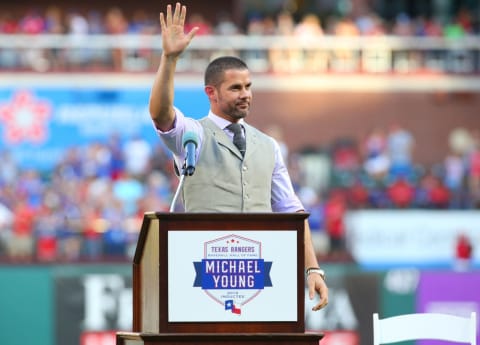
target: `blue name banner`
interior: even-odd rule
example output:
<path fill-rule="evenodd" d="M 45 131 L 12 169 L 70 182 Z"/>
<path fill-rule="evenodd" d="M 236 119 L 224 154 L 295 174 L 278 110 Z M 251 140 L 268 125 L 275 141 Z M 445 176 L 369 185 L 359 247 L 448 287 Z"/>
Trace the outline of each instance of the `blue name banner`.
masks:
<path fill-rule="evenodd" d="M 266 262 L 262 259 L 204 259 L 199 262 L 194 262 L 195 269 L 197 274 L 194 283 L 194 287 L 200 287 L 207 290 L 232 289 L 238 290 L 247 289 L 263 289 L 272 286 L 270 276 L 271 262 Z"/>

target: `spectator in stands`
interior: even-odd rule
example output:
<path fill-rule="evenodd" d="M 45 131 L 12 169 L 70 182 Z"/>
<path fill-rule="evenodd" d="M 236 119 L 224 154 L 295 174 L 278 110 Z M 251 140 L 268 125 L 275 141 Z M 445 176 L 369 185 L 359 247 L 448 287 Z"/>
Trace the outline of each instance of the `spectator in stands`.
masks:
<path fill-rule="evenodd" d="M 297 65 L 301 62 L 300 51 L 297 49 L 293 49 L 290 47 L 286 47 L 280 44 L 273 43 L 269 51 L 269 60 L 272 72 L 288 72 L 293 71 L 298 68 Z M 294 39 L 295 22 L 291 13 L 287 11 L 281 11 L 276 18 L 276 27 L 273 35 Z"/>
<path fill-rule="evenodd" d="M 326 53 L 321 49 L 312 49 L 311 45 L 319 38 L 323 36 L 323 29 L 321 25 L 320 18 L 315 14 L 311 13 L 307 13 L 295 27 L 293 33 L 296 41 L 305 46 L 311 49 L 302 49 L 301 56 L 303 68 L 302 69 L 306 71 L 316 71 L 325 70 L 326 64 Z"/>
<path fill-rule="evenodd" d="M 345 243 L 345 215 L 347 210 L 345 196 L 340 189 L 331 190 L 330 194 L 325 201 L 324 210 L 324 226 L 329 238 L 329 253 L 333 259 L 338 258 L 344 255 L 346 250 Z"/>
<path fill-rule="evenodd" d="M 217 20 L 215 25 L 213 29 L 215 34 L 220 36 L 235 35 L 242 34 L 241 30 L 235 23 L 228 12 L 224 11 L 220 11 L 217 15 Z M 212 60 L 219 56 L 228 55 L 238 55 L 238 52 L 231 48 L 227 46 L 222 46 L 222 48 L 215 50 L 210 57 L 210 60 Z"/>
<path fill-rule="evenodd" d="M 0 198 L 0 259 L 7 254 L 8 243 L 9 243 L 12 233 L 13 214 L 11 210 L 3 203 Z"/>
<path fill-rule="evenodd" d="M 136 9 L 133 13 L 127 29 L 128 34 L 133 34 L 140 35 L 140 39 L 143 40 L 150 41 L 149 36 L 157 33 L 157 27 L 155 19 L 143 9 Z M 134 49 L 132 48 L 126 50 L 127 60 L 122 67 L 126 69 L 144 70 L 149 68 L 153 64 L 155 52 L 153 48 L 147 45 L 147 46 Z"/>
<path fill-rule="evenodd" d="M 20 173 L 20 169 L 16 161 L 8 149 L 5 149 L 0 152 L 0 185 L 7 184 L 13 184 L 18 177 Z"/>
<path fill-rule="evenodd" d="M 412 21 L 409 15 L 403 12 L 400 12 L 395 18 L 394 24 L 392 29 L 392 33 L 393 35 L 405 37 L 414 36 L 414 26 Z"/>
<path fill-rule="evenodd" d="M 111 7 L 107 12 L 105 16 L 105 29 L 107 34 L 113 35 L 117 35 L 126 34 L 128 30 L 128 24 L 127 20 L 124 15 L 123 11 L 118 7 Z M 118 71 L 122 70 L 124 54 L 124 49 L 116 47 L 111 50 L 111 56 L 114 70 Z"/>
<path fill-rule="evenodd" d="M 438 21 L 437 19 L 433 18 L 428 18 L 426 19 L 422 19 L 418 22 L 420 22 L 417 26 L 415 34 L 418 36 L 437 37 L 442 37 L 443 35 L 443 30 L 442 26 Z"/>
<path fill-rule="evenodd" d="M 46 26 L 45 20 L 37 9 L 29 9 L 25 16 L 20 20 L 19 25 L 19 29 L 20 33 L 30 35 L 35 35 L 44 34 Z M 44 50 L 32 46 L 24 50 L 22 54 L 22 63 L 29 68 L 33 69 L 35 71 L 43 72 L 49 69 L 49 63 L 45 56 Z"/>
<path fill-rule="evenodd" d="M 157 27 L 155 24 L 155 20 L 143 9 L 139 8 L 134 10 L 130 20 L 125 19 L 127 26 L 126 32 L 130 34 L 149 35 L 153 34 L 157 32 Z"/>
<path fill-rule="evenodd" d="M 480 208 L 480 130 L 474 129 L 471 136 L 472 140 L 471 148 L 467 151 L 467 162 L 469 171 L 469 189 L 472 202 L 472 207 L 476 208 Z"/>
<path fill-rule="evenodd" d="M 35 230 L 34 228 L 36 243 L 36 259 L 41 262 L 54 262 L 58 256 L 58 236 L 64 223 L 63 220 L 60 195 L 52 189 L 49 189 L 44 195 L 43 201 L 38 211 L 35 223 Z"/>
<path fill-rule="evenodd" d="M 385 35 L 387 30 L 385 28 L 383 20 L 375 13 L 370 11 L 364 11 L 364 13 L 358 16 L 355 21 L 361 36 L 380 36 Z"/>
<path fill-rule="evenodd" d="M 44 32 L 50 34 L 54 34 L 58 35 L 60 34 L 64 34 L 66 31 L 63 14 L 62 10 L 57 6 L 48 6 L 45 11 L 45 28 Z"/>
<path fill-rule="evenodd" d="M 187 19 L 186 23 L 185 24 L 185 30 L 186 32 L 190 32 L 194 27 L 198 27 L 198 30 L 196 35 L 212 35 L 214 32 L 212 25 L 205 18 L 201 13 L 197 12 L 196 13 L 192 13 Z"/>
<path fill-rule="evenodd" d="M 162 142 L 160 142 L 153 145 L 152 152 L 149 165 L 152 173 L 158 172 L 166 176 L 170 176 L 173 167 L 171 161 L 172 163 L 172 158 L 171 154 Z"/>
<path fill-rule="evenodd" d="M 66 29 L 64 24 L 64 20 L 62 11 L 59 7 L 55 6 L 49 6 L 45 12 L 45 33 L 55 35 L 62 35 L 66 33 Z M 64 51 L 62 49 L 55 47 L 47 50 L 45 53 L 48 60 L 49 70 L 57 71 L 65 69 L 64 63 L 65 59 L 63 55 Z"/>
<path fill-rule="evenodd" d="M 347 192 L 348 198 L 347 198 L 349 209 L 365 209 L 370 207 L 370 201 L 369 190 L 358 176 L 356 176 L 353 181 L 351 185 L 347 187 Z"/>
<path fill-rule="evenodd" d="M 412 207 L 414 201 L 415 195 L 415 188 L 404 176 L 398 176 L 387 188 L 387 194 L 390 200 L 390 205 L 395 208 L 404 209 Z"/>
<path fill-rule="evenodd" d="M 334 71 L 341 72 L 355 72 L 359 70 L 359 55 L 357 50 L 351 49 L 347 49 L 343 48 L 336 48 L 333 53 L 334 57 L 331 61 L 332 66 L 331 66 Z M 337 37 L 352 38 L 358 37 L 361 34 L 358 28 L 355 24 L 352 18 L 347 16 L 339 19 L 334 25 L 332 33 Z"/>
<path fill-rule="evenodd" d="M 10 11 L 3 11 L 0 15 L 0 33 L 5 34 L 14 34 L 19 32 L 20 31 L 18 22 Z"/>
<path fill-rule="evenodd" d="M 0 69 L 15 69 L 19 67 L 20 63 L 20 52 L 16 49 L 0 49 Z M 17 34 L 19 31 L 19 26 L 17 21 L 11 12 L 7 11 L 2 11 L 0 14 L 0 34 Z"/>
<path fill-rule="evenodd" d="M 67 33 L 70 41 L 73 46 L 84 45 L 88 39 L 89 31 L 89 24 L 86 18 L 78 11 L 72 10 L 66 16 Z M 66 51 L 66 59 L 65 63 L 67 68 L 73 70 L 79 69 L 84 69 L 90 61 L 91 53 L 90 51 L 82 48 L 78 49 L 73 48 Z"/>
<path fill-rule="evenodd" d="M 82 175 L 86 177 L 109 177 L 111 173 L 112 157 L 111 153 L 109 149 L 106 145 L 101 142 L 93 142 L 86 146 L 85 152 L 85 156 L 82 161 Z"/>
<path fill-rule="evenodd" d="M 137 178 L 125 172 L 116 179 L 113 183 L 112 188 L 113 195 L 117 199 L 122 203 L 123 207 L 123 211 L 126 216 L 131 216 L 137 214 L 137 203 L 145 194 L 143 181 L 146 175 L 146 170 L 144 175 L 137 175 Z"/>
<path fill-rule="evenodd" d="M 152 149 L 150 145 L 144 138 L 137 134 L 133 136 L 128 140 L 125 143 L 123 147 L 123 153 L 125 161 L 125 172 L 135 177 L 140 178 L 144 178 L 150 168 L 150 164 L 152 152 Z"/>
<path fill-rule="evenodd" d="M 111 195 L 110 197 L 106 199 L 106 203 L 102 205 L 102 217 L 105 221 L 105 230 L 103 233 L 103 253 L 107 258 L 118 259 L 126 258 L 128 239 L 127 234 L 123 225 L 125 219 L 127 218 L 124 212 L 124 208 L 120 200 Z"/>
<path fill-rule="evenodd" d="M 105 23 L 102 16 L 101 12 L 95 9 L 92 9 L 88 11 L 86 18 L 88 23 L 89 31 L 90 34 L 95 35 L 105 34 L 106 30 L 105 27 Z"/>
<path fill-rule="evenodd" d="M 110 168 L 109 166 L 110 178 L 115 181 L 125 170 L 125 163 L 124 154 L 122 150 L 122 142 L 121 138 L 118 134 L 114 133 L 109 138 L 106 144 L 106 146 L 109 152 L 110 160 Z"/>
<path fill-rule="evenodd" d="M 167 212 L 170 207 L 169 202 L 173 197 L 168 175 L 169 176 L 175 175 L 172 171 L 167 175 L 157 170 L 149 174 L 144 189 L 145 193 L 143 197 L 138 199 L 137 210 L 137 214 L 143 215 L 144 212 L 150 211 Z"/>
<path fill-rule="evenodd" d="M 332 167 L 332 178 L 334 184 L 344 186 L 350 185 L 357 175 L 362 164 L 360 155 L 358 151 L 358 147 L 356 142 L 348 138 L 342 138 L 337 140 L 333 143 L 330 155 Z"/>
<path fill-rule="evenodd" d="M 462 39 L 466 34 L 465 29 L 458 21 L 452 20 L 444 27 L 443 32 L 444 36 L 448 39 L 455 40 Z"/>
<path fill-rule="evenodd" d="M 467 7 L 462 6 L 459 10 L 456 15 L 456 23 L 460 26 L 461 26 L 463 30 L 466 34 L 470 34 L 474 33 L 474 20 L 472 15 L 472 11 L 469 11 Z"/>
<path fill-rule="evenodd" d="M 197 35 L 203 36 L 216 34 L 212 25 L 201 13 L 197 12 L 191 14 L 187 19 L 185 26 L 185 31 L 188 32 L 195 27 L 198 27 Z M 203 69 L 204 65 L 208 64 L 212 54 L 212 51 L 208 50 L 198 50 L 194 51 L 185 52 L 187 56 L 191 56 L 191 64 L 196 66 L 189 66 L 196 71 L 196 68 Z"/>
<path fill-rule="evenodd" d="M 214 25 L 214 30 L 215 34 L 220 35 L 233 35 L 240 34 L 241 32 L 240 28 L 238 27 L 232 19 L 229 13 L 225 11 L 220 11 L 217 16 L 217 22 L 215 26 Z"/>
<path fill-rule="evenodd" d="M 363 143 L 364 168 L 368 175 L 374 180 L 380 182 L 385 178 L 390 168 L 390 160 L 388 156 L 387 145 L 387 138 L 383 129 L 377 126 L 376 125 L 368 134 Z"/>
<path fill-rule="evenodd" d="M 288 162 L 289 158 L 289 150 L 287 145 L 285 141 L 284 132 L 283 128 L 280 126 L 276 124 L 270 124 L 265 130 L 265 132 L 276 140 L 277 140 L 278 144 L 279 144 L 282 155 L 283 158 L 285 162 Z"/>
<path fill-rule="evenodd" d="M 38 171 L 33 169 L 27 169 L 22 171 L 17 181 L 17 193 L 26 197 L 26 201 L 31 207 L 36 208 L 40 207 L 42 201 L 43 195 L 45 188 L 45 184 L 40 175 Z"/>
<path fill-rule="evenodd" d="M 101 260 L 103 254 L 103 249 L 102 234 L 105 230 L 103 227 L 105 223 L 101 216 L 99 209 L 97 206 L 87 203 L 82 205 L 82 216 L 83 214 L 82 228 L 83 240 L 81 252 L 82 257 L 89 261 Z"/>
<path fill-rule="evenodd" d="M 82 232 L 82 224 L 83 220 L 81 196 L 79 195 L 82 189 L 77 186 L 79 182 L 73 181 L 63 181 L 61 187 L 62 197 L 61 221 L 58 225 L 57 232 L 58 252 L 57 256 L 59 260 L 70 262 L 79 261 L 81 254 L 83 236 Z"/>
<path fill-rule="evenodd" d="M 25 263 L 32 262 L 34 253 L 34 221 L 38 211 L 28 203 L 28 194 L 17 194 L 15 204 L 13 210 L 12 235 L 8 244 L 9 258 L 15 262 L 21 262 Z"/>
<path fill-rule="evenodd" d="M 129 25 L 127 20 L 121 8 L 114 6 L 108 9 L 105 15 L 104 21 L 105 25 L 105 32 L 108 34 L 116 35 L 120 34 L 124 34 L 128 31 Z"/>
<path fill-rule="evenodd" d="M 392 177 L 405 176 L 411 176 L 413 169 L 412 158 L 415 142 L 415 140 L 411 132 L 399 123 L 394 121 L 390 126 L 387 136 L 387 153 L 390 163 L 389 173 Z"/>
<path fill-rule="evenodd" d="M 467 168 L 465 160 L 462 155 L 454 151 L 451 151 L 445 158 L 443 164 L 443 182 L 449 190 L 451 197 L 451 202 L 450 207 L 457 209 L 466 207 L 466 186 Z"/>
<path fill-rule="evenodd" d="M 473 247 L 469 237 L 465 233 L 460 233 L 456 239 L 455 248 L 455 259 L 454 268 L 456 271 L 463 272 L 470 270 L 473 251 Z"/>
<path fill-rule="evenodd" d="M 19 25 L 19 29 L 21 33 L 34 35 L 43 33 L 45 30 L 45 22 L 44 18 L 40 15 L 39 11 L 35 9 L 31 9 L 27 11 L 24 17 L 20 19 Z"/>
<path fill-rule="evenodd" d="M 429 202 L 431 207 L 437 209 L 445 209 L 449 207 L 450 203 L 450 195 L 449 191 L 443 183 L 439 177 L 432 175 L 431 180 L 431 184 L 429 192 Z"/>

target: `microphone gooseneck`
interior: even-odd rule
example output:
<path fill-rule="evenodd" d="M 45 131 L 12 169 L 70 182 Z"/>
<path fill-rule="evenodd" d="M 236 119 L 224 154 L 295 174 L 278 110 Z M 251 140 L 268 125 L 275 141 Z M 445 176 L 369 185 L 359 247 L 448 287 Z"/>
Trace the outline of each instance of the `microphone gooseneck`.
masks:
<path fill-rule="evenodd" d="M 178 198 L 183 187 L 184 182 L 186 176 L 192 176 L 195 170 L 196 162 L 196 152 L 198 145 L 198 137 L 196 133 L 189 131 L 190 132 L 185 132 L 182 138 L 182 145 L 185 151 L 185 160 L 184 165 L 180 174 L 180 179 L 174 196 L 170 206 L 170 212 L 174 212 L 175 206 Z"/>

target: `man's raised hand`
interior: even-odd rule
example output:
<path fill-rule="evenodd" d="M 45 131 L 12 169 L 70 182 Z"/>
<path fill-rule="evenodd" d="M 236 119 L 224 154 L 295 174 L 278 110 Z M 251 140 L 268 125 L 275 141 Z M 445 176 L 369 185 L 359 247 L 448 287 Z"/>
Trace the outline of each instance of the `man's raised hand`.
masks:
<path fill-rule="evenodd" d="M 160 14 L 160 18 L 163 52 L 166 56 L 177 57 L 184 51 L 198 30 L 198 27 L 194 27 L 189 33 L 184 33 L 184 26 L 187 12 L 186 7 L 177 2 L 173 14 L 172 13 L 172 5 L 167 5 L 166 17 L 162 11 Z"/>

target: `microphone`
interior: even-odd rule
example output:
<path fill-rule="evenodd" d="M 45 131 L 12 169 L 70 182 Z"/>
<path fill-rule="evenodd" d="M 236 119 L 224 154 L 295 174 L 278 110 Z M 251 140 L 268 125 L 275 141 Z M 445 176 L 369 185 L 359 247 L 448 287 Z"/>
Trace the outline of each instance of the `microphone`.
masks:
<path fill-rule="evenodd" d="M 196 151 L 198 144 L 198 138 L 197 133 L 190 131 L 184 133 L 182 140 L 182 145 L 186 151 L 186 155 L 184 167 L 184 175 L 192 176 L 195 170 L 196 160 Z"/>
<path fill-rule="evenodd" d="M 170 212 L 174 212 L 175 205 L 183 186 L 185 180 L 185 176 L 192 176 L 195 170 L 196 160 L 196 151 L 198 144 L 198 135 L 194 132 L 189 131 L 185 132 L 182 138 L 182 145 L 186 153 L 185 156 L 185 160 L 182 173 L 180 175 L 180 180 L 176 191 L 170 206 Z"/>

